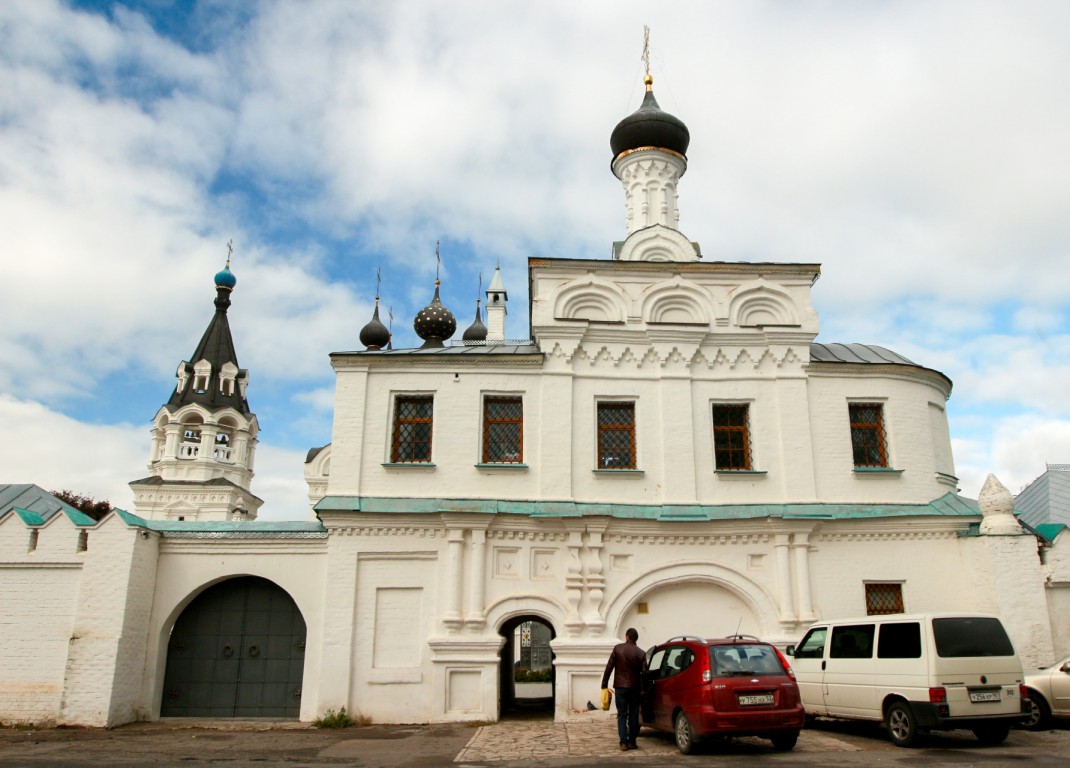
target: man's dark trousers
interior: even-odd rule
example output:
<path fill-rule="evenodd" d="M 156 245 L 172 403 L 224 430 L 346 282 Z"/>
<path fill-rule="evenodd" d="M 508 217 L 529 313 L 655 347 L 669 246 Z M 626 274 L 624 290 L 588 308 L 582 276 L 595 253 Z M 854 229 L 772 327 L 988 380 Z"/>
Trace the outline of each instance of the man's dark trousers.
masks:
<path fill-rule="evenodd" d="M 640 727 L 640 688 L 615 688 L 614 693 L 616 700 L 618 735 L 621 744 L 635 745 Z"/>

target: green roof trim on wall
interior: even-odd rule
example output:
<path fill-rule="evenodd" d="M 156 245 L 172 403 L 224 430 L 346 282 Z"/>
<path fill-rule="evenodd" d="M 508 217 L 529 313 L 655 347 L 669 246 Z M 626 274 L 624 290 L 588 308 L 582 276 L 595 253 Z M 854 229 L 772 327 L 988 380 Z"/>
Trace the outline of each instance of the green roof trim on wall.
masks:
<path fill-rule="evenodd" d="M 76 509 L 65 506 L 62 511 L 70 520 L 74 525 L 82 527 L 95 526 L 98 521 L 81 511 Z"/>
<path fill-rule="evenodd" d="M 17 507 L 12 507 L 13 511 L 22 519 L 23 523 L 29 526 L 36 526 L 43 525 L 45 520 L 39 513 Z"/>
<path fill-rule="evenodd" d="M 685 505 L 638 505 L 552 501 L 543 502 L 487 499 L 459 499 L 326 496 L 314 507 L 317 512 L 355 512 L 397 514 L 473 513 L 478 514 L 513 514 L 534 517 L 583 517 L 604 516 L 625 519 L 641 519 L 673 521 L 719 520 L 762 518 L 807 519 L 853 519 L 916 516 L 980 516 L 976 501 L 949 493 L 926 504 L 827 504 Z"/>

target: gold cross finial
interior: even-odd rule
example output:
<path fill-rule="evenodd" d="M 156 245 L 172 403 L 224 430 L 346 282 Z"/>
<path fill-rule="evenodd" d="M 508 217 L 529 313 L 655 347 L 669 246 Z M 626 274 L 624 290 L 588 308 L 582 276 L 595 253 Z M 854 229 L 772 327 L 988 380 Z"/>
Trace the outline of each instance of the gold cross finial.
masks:
<path fill-rule="evenodd" d="M 651 28 L 644 26 L 643 29 L 643 66 L 646 71 L 646 76 L 644 79 L 648 82 L 651 77 Z"/>
<path fill-rule="evenodd" d="M 232 239 L 228 240 L 227 247 L 228 253 L 227 258 L 226 265 L 229 269 L 231 263 L 232 251 L 233 253 Z"/>

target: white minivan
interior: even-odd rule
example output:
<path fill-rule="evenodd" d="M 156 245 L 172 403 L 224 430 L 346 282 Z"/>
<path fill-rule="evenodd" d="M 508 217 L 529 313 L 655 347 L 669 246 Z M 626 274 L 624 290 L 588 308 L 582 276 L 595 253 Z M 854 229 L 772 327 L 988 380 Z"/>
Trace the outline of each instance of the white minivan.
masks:
<path fill-rule="evenodd" d="M 1000 744 L 1007 736 L 1012 724 L 1025 720 L 1029 707 L 1024 693 L 1022 664 L 998 616 L 950 613 L 904 614 L 815 622 L 797 647 L 788 646 L 806 715 L 882 721 L 896 746 L 910 747 L 920 734 L 932 730 L 970 729 L 983 744 Z"/>

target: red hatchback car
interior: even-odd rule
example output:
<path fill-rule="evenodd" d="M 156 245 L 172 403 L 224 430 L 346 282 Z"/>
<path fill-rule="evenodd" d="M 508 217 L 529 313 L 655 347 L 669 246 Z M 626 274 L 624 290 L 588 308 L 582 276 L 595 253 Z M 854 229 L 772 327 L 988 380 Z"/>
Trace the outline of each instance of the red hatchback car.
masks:
<path fill-rule="evenodd" d="M 777 750 L 789 750 L 794 747 L 804 723 L 804 712 L 794 674 L 786 659 L 773 645 L 750 636 L 738 635 L 722 639 L 706 639 L 684 636 L 673 638 L 648 650 L 643 675 L 642 719 L 644 724 L 658 730 L 674 733 L 680 753 L 689 754 L 701 739 L 737 736 L 757 736 L 770 739 Z"/>

